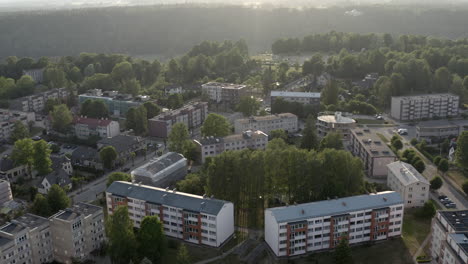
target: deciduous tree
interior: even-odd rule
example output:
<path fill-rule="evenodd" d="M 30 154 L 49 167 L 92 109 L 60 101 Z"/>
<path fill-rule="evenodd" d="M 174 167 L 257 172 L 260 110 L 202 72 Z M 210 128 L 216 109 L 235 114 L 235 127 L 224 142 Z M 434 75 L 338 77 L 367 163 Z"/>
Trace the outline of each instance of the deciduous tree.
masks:
<path fill-rule="evenodd" d="M 259 102 L 253 97 L 245 96 L 241 98 L 239 103 L 237 106 L 237 110 L 243 114 L 245 116 L 251 116 L 256 114 L 260 106 L 260 102 Z"/>
<path fill-rule="evenodd" d="M 103 148 L 99 151 L 100 158 L 103 163 L 104 168 L 109 169 L 111 169 L 113 166 L 118 154 L 113 146 L 107 146 Z"/>
<path fill-rule="evenodd" d="M 339 150 L 344 149 L 342 138 L 341 134 L 333 132 L 329 133 L 320 141 L 320 150 L 326 149 L 327 148 Z"/>
<path fill-rule="evenodd" d="M 52 214 L 53 214 L 70 206 L 70 200 L 63 188 L 56 184 L 53 184 L 49 190 L 48 194 L 47 195 L 47 200 Z"/>
<path fill-rule="evenodd" d="M 13 129 L 10 136 L 11 141 L 16 142 L 16 141 L 22 139 L 27 138 L 31 135 L 29 133 L 29 129 L 21 122 L 20 121 L 16 121 L 14 124 Z"/>
<path fill-rule="evenodd" d="M 353 264 L 354 262 L 347 238 L 343 236 L 340 240 L 340 242 L 336 248 L 334 254 L 335 264 Z"/>
<path fill-rule="evenodd" d="M 65 104 L 60 104 L 62 105 L 55 106 L 51 114 L 52 122 L 53 129 L 59 132 L 66 132 L 66 130 L 73 120 L 72 114 L 68 108 Z"/>
<path fill-rule="evenodd" d="M 430 188 L 434 190 L 438 190 L 439 189 L 442 187 L 443 183 L 442 179 L 438 176 L 434 177 L 430 182 Z"/>
<path fill-rule="evenodd" d="M 28 173 L 32 178 L 32 169 L 34 162 L 34 155 L 33 157 L 34 150 L 33 141 L 29 138 L 24 138 L 26 139 L 22 139 L 15 142 L 14 147 L 12 153 L 12 160 L 18 165 L 24 165 L 27 167 Z"/>
<path fill-rule="evenodd" d="M 304 130 L 303 131 L 301 142 L 301 148 L 309 150 L 318 148 L 318 137 L 316 132 L 316 128 L 314 118 L 310 115 L 307 119 Z"/>
<path fill-rule="evenodd" d="M 468 131 L 464 131 L 458 138 L 457 143 L 457 147 L 455 157 L 456 157 L 456 161 L 458 165 L 464 168 L 468 168 Z"/>
<path fill-rule="evenodd" d="M 176 261 L 177 264 L 188 264 L 192 263 L 190 259 L 190 256 L 188 251 L 185 245 L 182 242 L 182 245 L 181 243 L 177 252 Z"/>
<path fill-rule="evenodd" d="M 39 175 L 44 175 L 52 171 L 52 161 L 50 157 L 50 155 L 52 151 L 46 141 L 42 140 L 41 140 L 34 142 L 33 146 L 34 150 L 33 154 L 34 166 Z"/>
<path fill-rule="evenodd" d="M 106 223 L 106 229 L 105 229 L 108 239 L 108 248 L 110 257 L 113 263 L 120 264 L 126 264 L 136 259 L 137 247 L 137 241 L 133 229 L 133 223 L 129 216 L 127 207 L 123 206 L 119 206 L 114 210 L 113 214 L 108 217 Z M 144 246 L 150 247 L 150 245 L 146 245 Z"/>
<path fill-rule="evenodd" d="M 122 181 L 131 182 L 132 178 L 130 174 L 122 172 L 114 172 L 108 175 L 106 185 L 107 187 L 109 186 L 115 181 Z"/>
<path fill-rule="evenodd" d="M 201 128 L 201 132 L 204 137 L 212 136 L 217 137 L 223 137 L 229 135 L 231 130 L 230 129 L 230 125 L 227 119 L 223 116 L 218 114 L 212 113 L 210 113 L 204 122 L 202 127 Z"/>
<path fill-rule="evenodd" d="M 36 194 L 31 209 L 34 214 L 44 217 L 49 217 L 51 214 L 51 210 L 48 202 L 46 198 L 41 194 Z"/>
<path fill-rule="evenodd" d="M 146 257 L 155 264 L 162 263 L 161 260 L 162 256 L 165 254 L 166 248 L 166 240 L 165 236 L 163 232 L 163 225 L 159 220 L 157 216 L 145 216 L 142 222 L 137 237 L 139 258 Z"/>
<path fill-rule="evenodd" d="M 186 125 L 182 123 L 176 123 L 172 128 L 168 138 L 169 142 L 169 150 L 172 151 L 179 153 L 184 153 L 185 147 L 187 143 L 186 143 L 190 138 Z"/>

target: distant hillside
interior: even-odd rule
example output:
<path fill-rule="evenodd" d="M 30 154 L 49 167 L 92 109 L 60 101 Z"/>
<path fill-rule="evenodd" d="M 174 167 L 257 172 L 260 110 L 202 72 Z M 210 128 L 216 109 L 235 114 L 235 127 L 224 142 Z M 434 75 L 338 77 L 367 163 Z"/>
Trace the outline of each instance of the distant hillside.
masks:
<path fill-rule="evenodd" d="M 468 19 L 468 11 L 464 9 L 453 10 L 433 9 L 413 11 L 409 9 L 382 6 L 360 7 L 353 13 L 350 8 L 338 8 L 293 10 L 284 8 L 278 9 L 258 9 L 226 6 L 208 7 L 185 5 L 138 7 L 118 7 L 95 9 L 83 9 L 41 12 L 15 13 L 0 16 L 0 59 L 11 55 L 36 57 L 47 56 L 73 55 L 83 52 L 142 54 L 163 54 L 168 55 L 179 54 L 186 51 L 192 46 L 204 40 L 245 39 L 253 51 L 269 50 L 273 41 L 282 37 L 300 37 L 313 33 L 327 32 L 331 30 L 362 33 L 373 32 L 386 32 L 398 34 L 417 34 L 441 36 L 451 38 L 467 37 Z"/>

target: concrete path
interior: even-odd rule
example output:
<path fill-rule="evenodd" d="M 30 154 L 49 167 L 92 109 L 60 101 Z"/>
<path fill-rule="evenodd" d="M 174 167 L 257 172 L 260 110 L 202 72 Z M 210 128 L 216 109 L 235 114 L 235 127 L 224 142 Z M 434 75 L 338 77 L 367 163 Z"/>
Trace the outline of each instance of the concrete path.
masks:
<path fill-rule="evenodd" d="M 224 258 L 234 252 L 234 251 L 245 243 L 246 243 L 247 240 L 246 240 L 241 243 L 237 245 L 229 250 L 225 252 L 220 255 L 213 258 L 204 260 L 194 263 L 195 264 L 207 264 L 215 261 L 220 260 Z"/>
<path fill-rule="evenodd" d="M 419 264 L 418 263 L 416 259 L 420 254 L 421 256 L 421 254 L 423 250 L 429 242 L 431 238 L 431 233 L 429 233 L 421 245 L 413 256 L 413 260 L 415 264 Z"/>

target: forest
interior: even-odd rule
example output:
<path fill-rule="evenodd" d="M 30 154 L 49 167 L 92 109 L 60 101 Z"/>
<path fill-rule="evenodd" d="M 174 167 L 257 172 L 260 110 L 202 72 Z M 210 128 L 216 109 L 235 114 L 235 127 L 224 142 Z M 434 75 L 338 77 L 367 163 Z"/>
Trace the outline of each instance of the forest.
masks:
<path fill-rule="evenodd" d="M 75 56 L 83 52 L 100 53 L 120 53 L 130 55 L 163 55 L 167 58 L 184 53 L 193 46 L 205 40 L 217 41 L 245 39 L 252 52 L 267 51 L 276 39 L 291 37 L 295 38 L 314 33 L 324 33 L 333 30 L 337 31 L 362 33 L 385 32 L 395 35 L 405 34 L 430 35 L 455 39 L 466 37 L 468 11 L 464 9 L 399 8 L 392 6 L 359 6 L 360 16 L 352 16 L 344 14 L 351 8 L 329 8 L 325 9 L 307 8 L 300 10 L 296 9 L 278 8 L 273 9 L 263 8 L 256 9 L 238 6 L 194 5 L 161 5 L 163 6 L 93 8 L 85 9 L 0 13 L 0 59 L 10 56 L 28 56 L 36 58 L 43 56 Z"/>

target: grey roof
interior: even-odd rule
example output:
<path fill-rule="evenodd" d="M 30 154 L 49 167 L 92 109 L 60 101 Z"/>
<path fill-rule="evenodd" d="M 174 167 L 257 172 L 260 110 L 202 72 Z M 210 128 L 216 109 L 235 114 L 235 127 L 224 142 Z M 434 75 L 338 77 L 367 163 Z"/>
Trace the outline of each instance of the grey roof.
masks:
<path fill-rule="evenodd" d="M 47 223 L 48 223 L 48 219 L 43 217 L 28 213 L 24 215 L 17 218 L 11 221 L 14 223 L 29 227 L 30 228 L 35 228 Z"/>
<path fill-rule="evenodd" d="M 382 142 L 382 139 L 378 136 L 376 132 L 371 129 L 367 128 L 355 128 L 350 130 L 354 136 L 360 143 L 362 147 L 366 149 L 370 156 L 375 157 L 397 157 L 394 153 L 385 142 Z"/>
<path fill-rule="evenodd" d="M 8 223 L 6 224 L 0 228 L 0 231 L 3 232 L 10 234 L 16 234 L 26 229 L 26 227 L 17 223 Z"/>
<path fill-rule="evenodd" d="M 13 161 L 8 157 L 5 157 L 0 159 L 0 171 L 8 171 L 16 167 L 18 166 L 15 166 Z"/>
<path fill-rule="evenodd" d="M 145 164 L 137 168 L 131 172 L 132 176 L 146 177 L 150 178 L 154 181 L 161 177 L 167 176 L 165 172 L 169 175 L 171 171 L 176 170 L 187 165 L 187 161 L 185 157 L 181 154 L 173 152 L 168 152 L 162 156 L 155 159 L 151 160 Z"/>
<path fill-rule="evenodd" d="M 278 223 L 283 222 L 291 222 L 304 220 L 317 217 L 338 215 L 356 211 L 383 208 L 394 205 L 403 204 L 403 201 L 398 193 L 388 191 L 375 194 L 353 196 L 344 198 L 314 202 L 296 205 L 272 208 L 265 210 L 270 211 Z"/>
<path fill-rule="evenodd" d="M 464 252 L 464 254 L 468 254 L 468 234 L 466 233 L 452 233 L 448 235 L 458 244 L 458 245 Z M 456 254 L 459 256 L 459 253 Z M 460 262 L 461 263 L 464 261 Z"/>
<path fill-rule="evenodd" d="M 56 184 L 62 187 L 63 187 L 70 184 L 72 182 L 69 175 L 68 174 L 64 169 L 60 168 L 53 171 L 45 176 L 43 177 L 48 181 L 50 185 Z"/>
<path fill-rule="evenodd" d="M 248 130 L 246 131 L 245 131 L 241 134 L 235 134 L 229 135 L 225 137 L 205 137 L 199 140 L 200 144 L 203 145 L 221 144 L 240 141 L 241 140 L 247 140 L 261 138 L 268 138 L 268 135 L 263 132 L 259 130 Z"/>
<path fill-rule="evenodd" d="M 52 166 L 50 167 L 54 170 L 61 168 L 63 164 L 70 161 L 65 155 L 59 155 L 61 156 L 55 155 L 51 155 L 50 157 L 52 161 Z"/>
<path fill-rule="evenodd" d="M 103 210 L 102 207 L 97 206 L 90 204 L 81 202 L 76 204 L 69 208 L 67 208 L 63 210 L 52 216 L 50 217 L 53 219 L 59 219 L 63 220 L 68 221 L 72 220 L 80 216 L 86 216 L 91 215 Z"/>
<path fill-rule="evenodd" d="M 0 247 L 1 247 L 9 243 L 13 242 L 13 240 L 8 238 L 0 237 Z"/>
<path fill-rule="evenodd" d="M 388 169 L 396 176 L 401 183 L 405 186 L 418 182 L 424 183 L 429 185 L 430 184 L 428 180 L 424 177 L 410 164 L 401 161 L 397 161 L 386 165 Z"/>
<path fill-rule="evenodd" d="M 437 94 L 427 94 L 411 95 L 393 96 L 392 95 L 392 99 L 395 98 L 414 99 L 431 99 L 429 98 L 436 99 L 446 97 L 458 97 L 460 96 L 450 93 L 439 93 Z"/>
<path fill-rule="evenodd" d="M 159 188 L 150 186 L 133 184 L 128 182 L 115 181 L 107 188 L 106 192 L 114 195 L 147 201 L 147 202 L 160 205 L 164 204 L 165 205 L 184 209 L 185 210 L 204 213 L 212 215 L 217 215 L 226 203 L 227 204 L 231 202 L 210 198 L 203 198 L 202 196 L 194 195 L 186 193 L 169 191 Z"/>
<path fill-rule="evenodd" d="M 107 146 L 112 146 L 116 149 L 117 153 L 125 152 L 132 148 L 135 144 L 137 144 L 143 140 L 139 137 L 135 136 L 123 135 L 118 135 L 116 136 L 111 138 L 107 138 L 99 140 L 98 143 Z"/>
<path fill-rule="evenodd" d="M 98 152 L 96 149 L 89 147 L 82 146 L 78 146 L 72 153 L 71 158 L 73 160 L 97 160 L 98 158 Z"/>
<path fill-rule="evenodd" d="M 440 215 L 451 225 L 455 232 L 467 232 L 468 230 L 468 210 L 459 210 L 457 211 L 439 211 Z"/>
<path fill-rule="evenodd" d="M 297 92 L 279 91 L 271 91 L 271 96 L 274 97 L 289 97 L 308 98 L 317 98 L 317 99 L 321 97 L 321 93 L 319 92 Z"/>

